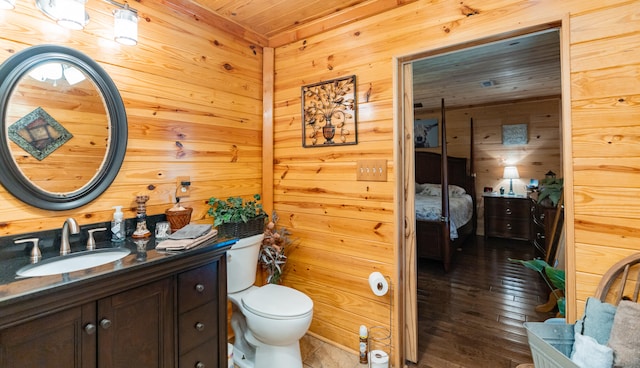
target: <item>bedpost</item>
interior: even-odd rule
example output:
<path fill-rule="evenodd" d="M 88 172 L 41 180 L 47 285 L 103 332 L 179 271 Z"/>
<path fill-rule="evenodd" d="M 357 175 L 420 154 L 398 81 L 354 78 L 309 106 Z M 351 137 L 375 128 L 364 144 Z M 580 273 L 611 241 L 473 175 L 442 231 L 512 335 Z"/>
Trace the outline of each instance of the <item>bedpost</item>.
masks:
<path fill-rule="evenodd" d="M 473 213 L 472 217 L 473 225 L 473 230 L 472 234 L 475 236 L 477 228 L 477 210 L 476 187 L 475 159 L 474 156 L 474 125 L 473 118 L 470 118 L 470 143 L 469 174 L 469 186 L 470 194 L 472 198 L 473 208 Z"/>
<path fill-rule="evenodd" d="M 444 104 L 444 97 L 441 101 L 441 119 L 442 123 L 441 132 L 441 178 L 442 220 L 442 244 L 448 244 L 450 241 L 450 230 L 449 193 L 448 189 L 449 181 L 446 130 L 445 103 Z M 443 260 L 445 271 L 448 271 L 451 260 L 451 251 L 449 246 L 445 246 L 443 249 Z"/>

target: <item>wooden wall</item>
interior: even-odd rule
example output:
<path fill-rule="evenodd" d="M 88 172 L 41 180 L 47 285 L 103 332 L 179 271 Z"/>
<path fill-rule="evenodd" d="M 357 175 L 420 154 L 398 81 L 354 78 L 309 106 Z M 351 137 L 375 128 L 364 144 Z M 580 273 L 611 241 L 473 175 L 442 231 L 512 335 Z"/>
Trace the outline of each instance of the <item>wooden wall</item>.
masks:
<path fill-rule="evenodd" d="M 91 19 L 84 31 L 72 31 L 59 27 L 36 8 L 33 1 L 18 1 L 14 11 L 0 11 L 0 62 L 19 51 L 36 44 L 56 44 L 70 47 L 83 52 L 98 62 L 113 79 L 123 98 L 128 118 L 129 135 L 124 163 L 119 174 L 110 188 L 94 202 L 77 209 L 61 212 L 45 211 L 25 205 L 0 187 L 0 236 L 61 227 L 65 218 L 72 216 L 81 224 L 110 220 L 115 205 L 124 205 L 126 218 L 135 217 L 135 196 L 140 193 L 149 194 L 148 214 L 162 213 L 175 202 L 176 178 L 183 175 L 191 178 L 191 195 L 182 201 L 193 208 L 193 221 L 208 222 L 206 200 L 212 196 L 224 198 L 233 195 L 248 197 L 255 193 L 261 193 L 262 151 L 262 48 L 237 36 L 222 31 L 192 17 L 174 12 L 160 2 L 151 1 L 133 4 L 140 11 L 138 46 L 123 46 L 112 41 L 113 7 L 103 1 L 89 1 L 86 7 Z"/>
<path fill-rule="evenodd" d="M 315 300 L 315 316 L 310 331 L 326 339 L 356 350 L 358 325 L 388 324 L 389 299 L 374 297 L 367 287 L 366 279 L 370 272 L 378 270 L 395 278 L 400 263 L 396 232 L 404 228 L 394 214 L 395 190 L 398 165 L 394 163 L 395 95 L 393 58 L 468 42 L 533 26 L 564 20 L 565 32 L 562 39 L 570 45 L 562 51 L 570 73 L 563 90 L 571 109 L 563 120 L 563 165 L 567 182 L 568 259 L 569 267 L 568 306 L 569 318 L 577 318 L 586 297 L 592 294 L 601 274 L 620 257 L 640 250 L 639 174 L 640 164 L 638 157 L 640 83 L 639 6 L 637 1 L 619 0 L 600 1 L 582 0 L 521 2 L 513 0 L 467 1 L 428 1 L 424 0 L 278 47 L 275 51 L 275 78 L 274 207 L 302 242 L 291 258 L 286 283 L 303 290 Z M 358 146 L 302 148 L 300 86 L 352 74 L 358 75 Z M 389 175 L 387 182 L 356 182 L 355 167 L 358 159 L 386 158 Z M 395 324 L 394 341 L 403 327 Z"/>
<path fill-rule="evenodd" d="M 492 187 L 495 192 L 501 187 L 509 191 L 509 180 L 502 179 L 504 166 L 516 165 L 521 179 L 513 179 L 513 191 L 519 195 L 526 195 L 526 186 L 531 178 L 543 179 L 546 172 L 550 170 L 561 176 L 560 101 L 556 97 L 537 101 L 516 101 L 469 108 L 446 108 L 447 128 L 447 148 L 450 156 L 461 157 L 469 157 L 470 153 L 469 142 L 470 126 L 470 118 L 474 119 L 474 154 L 475 162 L 478 221 L 478 235 L 484 235 L 484 202 L 482 196 L 484 187 Z M 528 144 L 510 146 L 502 144 L 502 125 L 528 124 Z M 416 111 L 416 119 L 439 119 L 440 112 L 424 111 Z M 438 148 L 424 150 L 434 150 L 440 152 Z"/>

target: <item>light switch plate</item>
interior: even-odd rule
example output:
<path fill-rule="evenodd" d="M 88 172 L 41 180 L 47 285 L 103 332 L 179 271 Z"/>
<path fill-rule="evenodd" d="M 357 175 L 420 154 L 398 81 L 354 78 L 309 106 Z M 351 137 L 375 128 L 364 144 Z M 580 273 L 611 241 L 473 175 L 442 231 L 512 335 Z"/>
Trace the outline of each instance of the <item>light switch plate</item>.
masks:
<path fill-rule="evenodd" d="M 357 181 L 387 181 L 387 160 L 383 159 L 377 160 L 361 160 L 357 161 Z"/>

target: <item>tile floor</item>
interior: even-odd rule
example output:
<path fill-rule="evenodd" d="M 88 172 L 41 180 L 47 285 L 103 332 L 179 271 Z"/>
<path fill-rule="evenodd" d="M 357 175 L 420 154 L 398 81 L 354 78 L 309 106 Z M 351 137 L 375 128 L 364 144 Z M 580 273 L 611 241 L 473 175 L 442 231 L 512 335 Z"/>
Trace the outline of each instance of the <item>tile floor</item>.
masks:
<path fill-rule="evenodd" d="M 354 353 L 348 352 L 307 334 L 300 341 L 301 352 L 304 368 L 366 368 L 368 365 L 359 364 L 358 356 Z"/>

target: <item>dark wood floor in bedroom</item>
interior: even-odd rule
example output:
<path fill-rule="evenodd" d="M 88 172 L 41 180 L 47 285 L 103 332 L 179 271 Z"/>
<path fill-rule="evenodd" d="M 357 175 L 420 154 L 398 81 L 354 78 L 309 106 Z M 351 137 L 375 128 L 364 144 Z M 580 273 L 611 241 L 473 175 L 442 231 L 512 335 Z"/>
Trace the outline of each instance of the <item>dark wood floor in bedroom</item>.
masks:
<path fill-rule="evenodd" d="M 529 242 L 477 237 L 463 244 L 455 254 L 451 269 L 448 273 L 444 273 L 441 263 L 425 260 L 418 261 L 419 363 L 408 367 L 428 368 L 508 368 L 532 361 L 525 330 L 521 325 L 526 321 L 541 321 L 555 316 L 555 312 L 537 313 L 535 307 L 546 302 L 549 290 L 539 274 L 518 264 L 508 262 L 507 258 L 530 259 L 538 256 Z"/>

